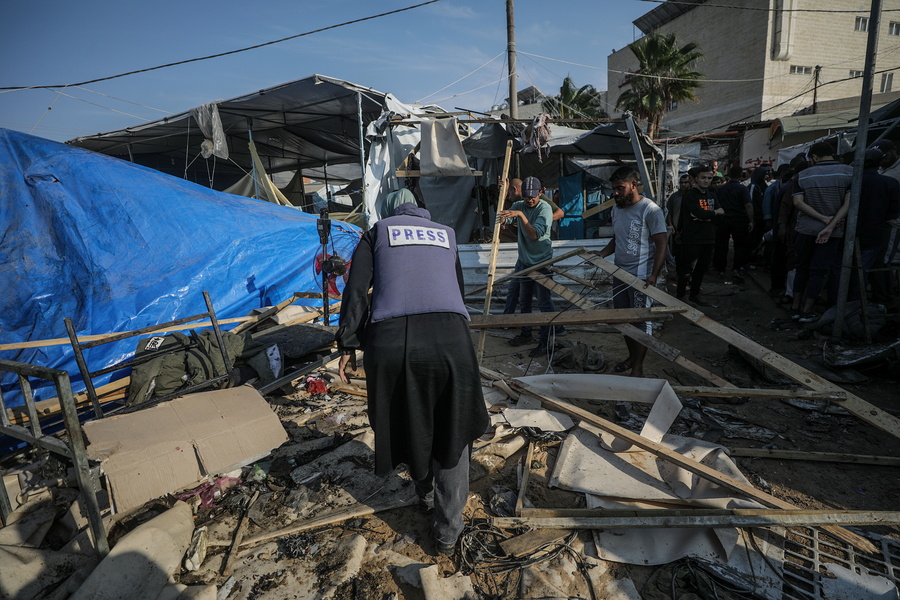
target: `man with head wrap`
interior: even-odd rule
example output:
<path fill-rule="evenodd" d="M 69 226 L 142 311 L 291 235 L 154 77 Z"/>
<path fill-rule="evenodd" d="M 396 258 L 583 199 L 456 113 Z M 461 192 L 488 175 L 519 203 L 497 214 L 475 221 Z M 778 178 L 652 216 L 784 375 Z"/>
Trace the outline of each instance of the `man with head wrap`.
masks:
<path fill-rule="evenodd" d="M 468 471 L 471 442 L 486 431 L 488 418 L 481 390 L 479 369 L 468 327 L 468 312 L 463 301 L 463 281 L 453 229 L 431 221 L 429 211 L 406 202 L 364 234 L 354 254 L 342 302 L 340 324 L 336 339 L 341 355 L 339 377 L 347 383 L 346 367 L 355 368 L 355 351 L 363 348 L 368 395 L 368 416 L 375 435 L 375 472 L 384 476 L 401 464 L 406 464 L 422 505 L 433 506 L 432 527 L 437 551 L 450 555 L 464 526 L 462 512 L 468 497 Z"/>

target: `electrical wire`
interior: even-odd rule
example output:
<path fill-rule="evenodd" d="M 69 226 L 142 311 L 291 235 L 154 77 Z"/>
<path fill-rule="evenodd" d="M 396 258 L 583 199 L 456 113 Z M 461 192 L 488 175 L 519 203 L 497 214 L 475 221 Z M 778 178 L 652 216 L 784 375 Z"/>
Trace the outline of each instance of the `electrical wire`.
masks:
<path fill-rule="evenodd" d="M 432 93 L 414 102 L 418 104 L 434 95 L 443 91 L 475 73 L 497 59 L 505 53 L 505 51 L 500 53 L 472 71 L 461 77 L 455 81 Z"/>
<path fill-rule="evenodd" d="M 76 87 L 119 78 L 131 75 L 153 71 L 174 66 L 198 62 L 245 52 L 326 31 L 415 9 L 441 1 L 442 0 L 430 0 L 418 4 L 329 26 L 243 48 L 201 57 L 174 62 L 143 69 L 135 70 L 110 76 L 88 80 L 84 82 L 65 84 L 23 86 L 14 86 L 0 87 L 0 90 L 12 91 L 32 89 Z"/>

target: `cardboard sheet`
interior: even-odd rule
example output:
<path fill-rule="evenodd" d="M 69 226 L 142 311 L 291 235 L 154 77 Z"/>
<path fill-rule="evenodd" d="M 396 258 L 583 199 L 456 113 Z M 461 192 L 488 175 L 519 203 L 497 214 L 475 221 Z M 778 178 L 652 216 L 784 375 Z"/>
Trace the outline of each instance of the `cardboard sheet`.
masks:
<path fill-rule="evenodd" d="M 249 464 L 265 456 L 288 439 L 286 432 L 264 398 L 253 387 L 243 387 L 192 394 L 143 410 L 85 423 L 84 431 L 89 441 L 87 452 L 90 459 L 101 460 L 104 473 L 109 479 L 115 511 L 123 511 L 165 494 L 193 485 L 206 476 L 229 471 Z"/>

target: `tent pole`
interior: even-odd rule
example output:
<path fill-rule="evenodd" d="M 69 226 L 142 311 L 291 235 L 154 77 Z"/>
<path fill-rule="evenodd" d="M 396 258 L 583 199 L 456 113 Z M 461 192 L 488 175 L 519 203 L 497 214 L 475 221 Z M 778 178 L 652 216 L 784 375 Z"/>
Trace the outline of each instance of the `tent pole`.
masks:
<path fill-rule="evenodd" d="M 260 199 L 258 180 L 258 175 L 256 167 L 256 161 L 251 159 L 252 168 L 252 172 L 254 187 L 254 196 L 256 199 Z M 248 126 L 248 137 L 251 144 L 253 143 L 252 128 L 252 121 L 248 118 L 247 122 Z"/>
<path fill-rule="evenodd" d="M 860 100 L 859 123 L 855 144 L 852 181 L 850 191 L 850 207 L 846 219 L 844 230 L 845 234 L 836 311 L 832 332 L 832 339 L 836 341 L 841 339 L 852 270 L 862 182 L 870 113 L 878 34 L 882 5 L 881 0 L 872 0 L 871 5 L 865 67 Z M 865 302 L 864 290 L 860 290 L 861 302 Z"/>
<path fill-rule="evenodd" d="M 638 168 L 641 178 L 644 183 L 644 195 L 649 197 L 659 204 L 653 189 L 653 182 L 650 178 L 646 163 L 643 154 L 637 130 L 633 117 L 630 113 L 625 116 L 625 120 L 629 134 Z"/>
<path fill-rule="evenodd" d="M 357 111 L 358 123 L 359 145 L 360 162 L 361 172 L 361 203 L 364 208 L 366 205 L 366 167 L 365 158 L 364 135 L 363 123 L 362 102 L 362 96 L 361 92 L 357 92 Z"/>

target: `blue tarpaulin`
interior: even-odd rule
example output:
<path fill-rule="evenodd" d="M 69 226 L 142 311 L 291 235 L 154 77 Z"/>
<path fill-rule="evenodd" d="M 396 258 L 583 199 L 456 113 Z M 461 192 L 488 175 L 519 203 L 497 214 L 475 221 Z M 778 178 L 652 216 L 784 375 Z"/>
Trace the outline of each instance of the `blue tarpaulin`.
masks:
<path fill-rule="evenodd" d="M 209 291 L 218 318 L 245 316 L 253 309 L 278 303 L 298 291 L 321 291 L 321 277 L 315 270 L 316 256 L 322 252 L 314 216 L 286 207 L 211 190 L 119 159 L 0 128 L 0 344 L 67 337 L 63 319 L 70 316 L 79 335 L 134 330 L 207 311 L 201 292 Z M 0 351 L 0 358 L 69 371 L 75 391 L 83 388 L 71 345 Z M 91 371 L 104 368 L 134 354 L 136 337 L 86 350 L 86 359 Z M 349 260 L 361 234 L 355 226 L 334 221 L 328 251 Z M 16 378 L 6 372 L 0 381 L 7 406 L 20 403 Z M 55 396 L 55 389 L 36 389 L 36 398 Z"/>

